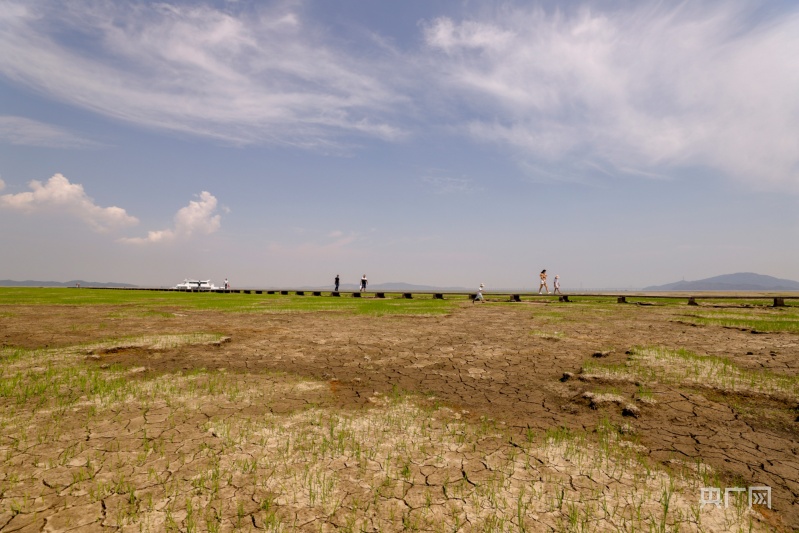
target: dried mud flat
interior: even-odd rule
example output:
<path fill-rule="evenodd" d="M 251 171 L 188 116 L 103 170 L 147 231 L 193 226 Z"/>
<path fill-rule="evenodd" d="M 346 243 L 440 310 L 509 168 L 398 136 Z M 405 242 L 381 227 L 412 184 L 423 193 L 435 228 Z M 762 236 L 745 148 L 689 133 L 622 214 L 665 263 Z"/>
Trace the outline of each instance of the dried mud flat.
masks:
<path fill-rule="evenodd" d="M 165 309 L 162 315 L 143 316 L 123 306 L 6 306 L 0 316 L 2 375 L 0 430 L 0 531 L 215 531 L 244 530 L 605 531 L 628 530 L 685 531 L 789 531 L 799 528 L 799 429 L 796 378 L 799 373 L 799 334 L 762 332 L 693 323 L 686 307 L 536 303 L 464 304 L 443 316 L 364 316 L 332 312 L 294 313 L 250 313 Z M 700 505 L 700 487 L 771 487 L 772 510 L 735 500 L 731 506 Z M 778 313 L 765 307 L 752 313 Z"/>

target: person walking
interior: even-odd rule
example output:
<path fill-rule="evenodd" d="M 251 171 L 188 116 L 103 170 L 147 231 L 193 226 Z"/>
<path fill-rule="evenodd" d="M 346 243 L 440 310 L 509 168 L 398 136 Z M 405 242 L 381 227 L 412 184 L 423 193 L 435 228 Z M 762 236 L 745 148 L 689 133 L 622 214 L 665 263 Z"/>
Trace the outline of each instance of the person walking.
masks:
<path fill-rule="evenodd" d="M 368 282 L 366 274 L 364 274 L 361 279 L 361 283 L 360 292 L 365 292 Z"/>
<path fill-rule="evenodd" d="M 556 275 L 554 279 L 554 287 L 553 294 L 563 294 L 560 290 L 560 286 L 559 275 Z"/>
<path fill-rule="evenodd" d="M 473 305 L 479 299 L 482 303 L 486 303 L 485 302 L 483 295 L 484 285 L 482 282 L 479 286 L 478 291 L 474 299 L 473 300 Z"/>
<path fill-rule="evenodd" d="M 230 289 L 230 285 L 228 280 L 226 277 L 224 283 L 224 288 L 225 290 L 229 290 Z"/>
<path fill-rule="evenodd" d="M 539 276 L 540 277 L 539 294 L 540 296 L 542 293 L 542 289 L 546 289 L 548 295 L 549 294 L 550 294 L 547 283 L 547 276 L 546 269 L 545 269 L 543 270 L 542 270 Z"/>
<path fill-rule="evenodd" d="M 337 274 L 334 280 L 334 283 L 335 287 L 334 292 L 339 292 L 340 278 L 341 277 Z"/>

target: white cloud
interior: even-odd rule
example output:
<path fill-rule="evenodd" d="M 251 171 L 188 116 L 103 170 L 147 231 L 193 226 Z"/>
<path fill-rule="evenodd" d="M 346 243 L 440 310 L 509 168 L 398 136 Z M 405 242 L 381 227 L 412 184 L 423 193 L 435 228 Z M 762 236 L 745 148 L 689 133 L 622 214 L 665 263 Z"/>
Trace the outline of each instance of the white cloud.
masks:
<path fill-rule="evenodd" d="M 446 17 L 441 17 L 425 28 L 427 43 L 431 46 L 442 49 L 448 52 L 456 51 L 460 48 L 477 50 L 487 47 L 507 46 L 515 37 L 513 31 L 507 31 L 495 25 L 472 21 L 465 21 L 459 24 Z"/>
<path fill-rule="evenodd" d="M 596 167 L 631 175 L 668 174 L 675 168 L 701 166 L 757 187 L 799 190 L 799 74 L 795 51 L 799 49 L 799 8 L 789 3 L 767 9 L 755 1 L 713 2 L 624 2 L 615 10 L 606 3 L 546 3 L 567 7 L 552 10 L 511 2 L 463 18 L 441 17 L 421 25 L 425 45 L 419 50 L 399 51 L 385 38 L 369 30 L 372 38 L 332 35 L 325 20 L 315 25 L 312 8 L 295 1 L 206 3 L 58 2 L 54 0 L 5 0 L 0 16 L 0 76 L 49 96 L 113 118 L 148 127 L 242 143 L 286 144 L 333 152 L 361 137 L 395 140 L 406 137 L 412 123 L 429 131 L 459 131 L 479 140 L 510 148 L 525 168 L 557 169 L 574 181 L 584 180 Z M 9 142 L 60 143 L 69 136 L 47 125 L 25 123 L 26 132 L 0 124 L 0 138 Z"/>
<path fill-rule="evenodd" d="M 147 237 L 131 238 L 121 238 L 121 242 L 136 244 L 167 242 L 173 241 L 178 238 L 187 238 L 197 233 L 204 234 L 211 234 L 217 231 L 221 224 L 221 215 L 216 214 L 217 206 L 217 198 L 207 191 L 201 191 L 198 201 L 190 201 L 189 205 L 178 210 L 174 218 L 174 228 L 154 231 L 149 231 Z"/>
<path fill-rule="evenodd" d="M 127 214 L 125 210 L 116 206 L 108 207 L 97 206 L 91 198 L 87 196 L 81 184 L 74 184 L 61 174 L 55 174 L 45 184 L 35 179 L 28 184 L 33 191 L 14 194 L 0 195 L 0 207 L 29 213 L 46 212 L 55 212 L 66 213 L 79 218 L 88 224 L 96 231 L 105 232 L 115 228 L 131 226 L 138 223 L 138 219 Z"/>
<path fill-rule="evenodd" d="M 17 116 L 0 116 L 0 142 L 5 142 L 15 145 L 37 146 L 57 148 L 74 148 L 100 146 L 99 144 L 82 138 L 62 128 L 26 118 Z"/>
<path fill-rule="evenodd" d="M 236 143 L 280 143 L 324 148 L 337 145 L 341 133 L 393 139 L 404 133 L 390 122 L 403 98 L 384 81 L 392 75 L 392 65 L 371 58 L 344 53 L 329 44 L 323 31 L 303 19 L 294 2 L 272 7 L 230 4 L 223 9 L 201 4 L 132 3 L 122 2 L 58 2 L 50 0 L 8 0 L 0 17 L 0 74 L 69 103 L 140 125 L 217 138 Z"/>
<path fill-rule="evenodd" d="M 602 11 L 585 8 L 547 13 L 541 8 L 501 10 L 498 15 L 472 20 L 435 19 L 424 27 L 425 41 L 433 55 L 431 71 L 440 72 L 439 89 L 470 109 L 471 117 L 464 119 L 464 130 L 477 139 L 511 146 L 522 159 L 567 164 L 576 160 L 584 169 L 594 163 L 646 173 L 681 166 L 707 166 L 756 187 L 799 189 L 799 72 L 796 59 L 799 48 L 799 13 L 796 9 L 764 20 L 752 3 L 718 3 L 636 4 L 637 8 Z"/>

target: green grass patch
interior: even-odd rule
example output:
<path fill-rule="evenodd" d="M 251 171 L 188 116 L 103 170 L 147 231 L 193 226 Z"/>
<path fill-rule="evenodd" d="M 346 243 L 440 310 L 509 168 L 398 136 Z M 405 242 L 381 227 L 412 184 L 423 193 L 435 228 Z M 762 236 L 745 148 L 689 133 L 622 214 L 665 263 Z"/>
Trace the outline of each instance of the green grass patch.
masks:
<path fill-rule="evenodd" d="M 620 364 L 603 364 L 592 361 L 586 362 L 583 367 L 583 375 L 590 377 L 598 377 L 634 382 L 659 383 L 676 386 L 685 385 L 696 387 L 705 387 L 727 392 L 759 394 L 780 399 L 795 399 L 799 394 L 799 377 L 775 373 L 767 370 L 751 370 L 740 367 L 726 357 L 706 356 L 698 355 L 686 350 L 671 350 L 660 347 L 633 348 L 627 362 Z"/>
<path fill-rule="evenodd" d="M 685 306 L 687 301 L 687 297 L 677 298 L 660 297 L 656 298 L 644 296 L 637 296 L 633 294 L 622 295 L 627 298 L 627 305 L 641 303 L 660 306 Z M 569 296 L 569 303 L 564 305 L 574 306 L 572 304 L 597 305 L 605 305 L 615 307 L 625 304 L 618 304 L 617 299 L 619 295 L 606 296 L 602 295 L 596 296 Z"/>
<path fill-rule="evenodd" d="M 565 316 L 564 312 L 550 311 L 543 312 L 535 312 L 533 315 L 534 318 L 553 322 L 560 321 L 564 320 Z"/>
<path fill-rule="evenodd" d="M 123 311 L 115 310 L 113 314 L 121 316 L 142 316 L 156 318 L 171 318 L 178 310 L 208 310 L 239 313 L 334 312 L 380 316 L 387 315 L 441 315 L 449 313 L 452 307 L 467 300 L 461 299 L 438 300 L 429 295 L 420 295 L 412 299 L 402 299 L 400 294 L 387 294 L 388 298 L 380 299 L 367 296 L 359 299 L 343 293 L 341 297 L 315 296 L 279 295 L 231 293 L 189 293 L 185 292 L 51 288 L 16 288 L 0 288 L 0 305 L 122 306 L 129 308 Z"/>
<path fill-rule="evenodd" d="M 299 312 L 334 312 L 378 316 L 395 315 L 441 315 L 449 313 L 453 307 L 459 303 L 455 300 L 439 300 L 431 298 L 416 298 L 412 299 L 392 298 L 379 299 L 375 298 L 354 298 L 350 296 L 333 297 L 293 296 L 270 296 L 262 299 L 258 306 L 259 310 L 274 313 Z"/>
<path fill-rule="evenodd" d="M 207 344 L 221 341 L 223 337 L 217 334 L 190 334 L 184 335 L 139 336 L 59 349 L 33 350 L 4 348 L 0 350 L 0 403 L 6 401 L 18 405 L 28 405 L 36 408 L 68 408 L 80 401 L 96 402 L 121 401 L 133 392 L 142 390 L 130 376 L 130 370 L 113 365 L 102 368 L 97 365 L 84 363 L 81 357 L 88 353 L 98 353 L 136 347 L 157 350 L 169 349 L 188 344 Z"/>
<path fill-rule="evenodd" d="M 756 311 L 748 310 L 726 310 L 714 312 L 682 315 L 681 319 L 690 323 L 701 325 L 719 326 L 765 332 L 782 332 L 799 333 L 799 308 L 781 308 L 779 309 L 760 309 Z"/>

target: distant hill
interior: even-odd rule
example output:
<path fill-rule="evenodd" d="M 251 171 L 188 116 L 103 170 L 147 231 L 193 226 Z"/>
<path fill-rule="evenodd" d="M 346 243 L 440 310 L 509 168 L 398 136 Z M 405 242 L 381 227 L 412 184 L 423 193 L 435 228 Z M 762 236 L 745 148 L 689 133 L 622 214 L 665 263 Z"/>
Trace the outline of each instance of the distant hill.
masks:
<path fill-rule="evenodd" d="M 123 283 L 109 282 L 104 283 L 80 280 L 73 280 L 65 282 L 47 281 L 41 281 L 27 280 L 23 281 L 5 280 L 0 280 L 0 286 L 15 287 L 74 287 L 79 284 L 82 287 L 138 287 L 135 285 Z"/>
<path fill-rule="evenodd" d="M 753 273 L 737 273 L 717 276 L 705 279 L 693 281 L 682 281 L 656 286 L 644 287 L 644 291 L 795 291 L 799 290 L 799 282 L 785 279 L 781 279 L 770 276 Z"/>

